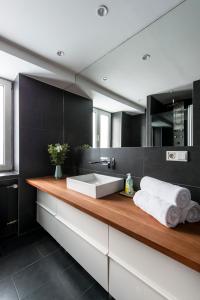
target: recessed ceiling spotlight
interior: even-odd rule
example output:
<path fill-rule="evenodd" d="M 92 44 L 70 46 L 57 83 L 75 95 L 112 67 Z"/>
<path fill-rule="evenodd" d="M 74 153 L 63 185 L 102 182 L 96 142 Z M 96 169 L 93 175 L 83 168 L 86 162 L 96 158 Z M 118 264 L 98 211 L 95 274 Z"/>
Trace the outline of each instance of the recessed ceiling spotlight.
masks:
<path fill-rule="evenodd" d="M 104 79 L 102 80 L 107 81 L 108 78 L 106 76 L 102 78 Z"/>
<path fill-rule="evenodd" d="M 63 57 L 65 53 L 64 52 L 64 51 L 58 50 L 57 53 L 57 55 L 61 57 L 62 55 Z"/>
<path fill-rule="evenodd" d="M 142 59 L 145 60 L 149 60 L 151 57 L 151 55 L 147 53 L 148 54 L 143 55 Z"/>
<path fill-rule="evenodd" d="M 103 17 L 107 15 L 109 11 L 108 7 L 104 5 L 100 5 L 97 10 L 97 14 L 101 17 Z"/>

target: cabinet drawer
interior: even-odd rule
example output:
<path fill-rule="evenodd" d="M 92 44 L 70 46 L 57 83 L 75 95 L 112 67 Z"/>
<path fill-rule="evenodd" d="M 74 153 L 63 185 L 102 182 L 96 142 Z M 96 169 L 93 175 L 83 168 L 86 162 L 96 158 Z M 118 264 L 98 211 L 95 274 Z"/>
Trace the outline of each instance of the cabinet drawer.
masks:
<path fill-rule="evenodd" d="M 146 245 L 126 235 L 111 227 L 109 227 L 109 257 L 131 273 L 137 277 L 167 299 L 186 300 L 190 299 L 197 300 L 199 299 L 200 289 L 200 274 L 186 266 Z"/>
<path fill-rule="evenodd" d="M 57 235 L 56 239 L 61 245 L 71 256 L 75 258 L 80 265 L 89 273 L 90 273 L 92 277 L 96 279 L 102 287 L 108 291 L 108 257 L 104 255 L 94 247 L 78 235 L 64 224 L 57 219 L 56 218 L 57 224 Z"/>
<path fill-rule="evenodd" d="M 48 211 L 38 204 L 37 205 L 37 221 L 50 235 L 56 239 L 56 220 L 54 215 L 53 215 Z"/>
<path fill-rule="evenodd" d="M 101 222 L 100 221 L 77 209 L 60 200 L 57 200 L 57 213 L 56 218 L 57 218 L 64 223 L 80 236 L 84 239 L 88 241 L 89 243 L 95 247 L 105 255 L 108 254 L 108 225 Z"/>
<path fill-rule="evenodd" d="M 37 203 L 41 205 L 43 207 L 47 209 L 50 213 L 55 214 L 56 214 L 57 208 L 56 209 L 57 205 L 57 198 L 56 198 L 45 192 L 43 192 L 39 190 L 37 190 Z"/>
<path fill-rule="evenodd" d="M 117 300 L 165 300 L 167 299 L 158 293 L 153 289 L 131 273 L 125 269 L 120 265 L 111 259 L 109 265 L 109 293 Z"/>

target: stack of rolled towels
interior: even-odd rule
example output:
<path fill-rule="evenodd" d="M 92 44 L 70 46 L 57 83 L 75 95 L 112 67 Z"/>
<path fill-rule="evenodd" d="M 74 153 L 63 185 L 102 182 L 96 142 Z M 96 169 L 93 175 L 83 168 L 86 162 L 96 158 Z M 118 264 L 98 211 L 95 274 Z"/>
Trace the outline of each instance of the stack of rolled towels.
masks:
<path fill-rule="evenodd" d="M 134 196 L 133 200 L 136 205 L 155 218 L 162 224 L 168 227 L 176 227 L 180 223 L 185 223 L 185 221 L 192 223 L 200 221 L 200 206 L 198 203 L 191 200 L 191 194 L 189 190 L 185 188 L 162 181 L 151 177 L 146 176 L 142 178 L 140 185 L 141 190 L 137 191 Z"/>

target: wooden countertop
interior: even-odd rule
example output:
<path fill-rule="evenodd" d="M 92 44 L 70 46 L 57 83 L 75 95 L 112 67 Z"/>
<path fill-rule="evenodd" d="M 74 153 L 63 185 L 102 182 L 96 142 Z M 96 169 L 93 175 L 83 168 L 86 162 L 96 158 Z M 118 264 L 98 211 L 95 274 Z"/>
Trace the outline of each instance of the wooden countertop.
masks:
<path fill-rule="evenodd" d="M 109 225 L 159 251 L 167 255 L 193 269 L 200 272 L 200 223 L 190 224 L 181 224 L 174 229 L 167 228 L 150 216 L 134 205 L 132 199 L 123 196 L 116 193 L 100 199 L 95 199 L 68 189 L 66 187 L 66 182 L 64 179 L 60 180 L 56 180 L 51 177 L 43 177 L 45 178 L 28 179 L 27 182 L 32 186 L 44 192 L 46 192 L 83 211 Z"/>

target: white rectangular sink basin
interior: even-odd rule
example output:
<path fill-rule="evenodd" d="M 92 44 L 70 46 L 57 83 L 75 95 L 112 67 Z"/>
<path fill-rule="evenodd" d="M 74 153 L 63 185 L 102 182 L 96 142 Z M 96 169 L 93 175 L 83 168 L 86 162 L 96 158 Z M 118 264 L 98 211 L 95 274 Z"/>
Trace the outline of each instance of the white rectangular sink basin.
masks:
<path fill-rule="evenodd" d="M 67 188 L 89 196 L 95 198 L 100 198 L 113 193 L 123 190 L 124 184 L 124 179 L 122 178 L 113 177 L 94 173 L 89 174 L 77 176 L 66 178 Z"/>

